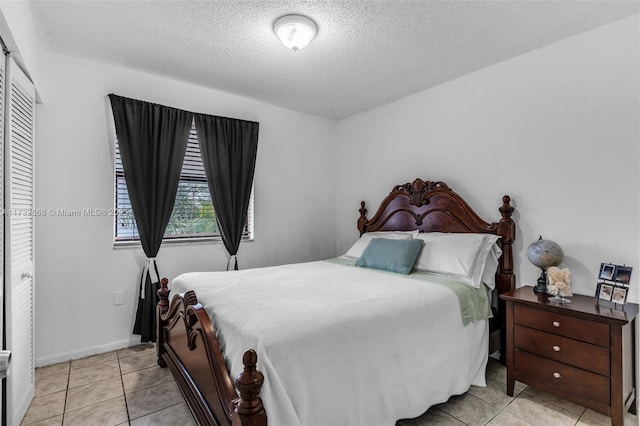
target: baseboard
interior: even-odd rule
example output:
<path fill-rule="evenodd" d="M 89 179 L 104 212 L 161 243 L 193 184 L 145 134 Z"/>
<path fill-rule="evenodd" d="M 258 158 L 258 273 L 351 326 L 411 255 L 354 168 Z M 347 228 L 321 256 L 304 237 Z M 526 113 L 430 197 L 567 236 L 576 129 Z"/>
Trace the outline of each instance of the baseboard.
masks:
<path fill-rule="evenodd" d="M 7 414 L 7 417 L 13 417 L 11 424 L 16 425 L 20 425 L 35 395 L 35 388 L 31 387 L 30 391 L 24 395 L 24 399 L 20 402 L 14 401 L 13 403 L 19 405 L 12 407 L 14 410 Z"/>
<path fill-rule="evenodd" d="M 140 336 L 133 336 L 128 339 L 112 342 L 107 344 L 90 347 L 57 354 L 38 357 L 35 360 L 35 367 L 41 367 L 71 360 L 83 358 L 89 356 L 112 351 L 122 349 L 140 344 Z"/>

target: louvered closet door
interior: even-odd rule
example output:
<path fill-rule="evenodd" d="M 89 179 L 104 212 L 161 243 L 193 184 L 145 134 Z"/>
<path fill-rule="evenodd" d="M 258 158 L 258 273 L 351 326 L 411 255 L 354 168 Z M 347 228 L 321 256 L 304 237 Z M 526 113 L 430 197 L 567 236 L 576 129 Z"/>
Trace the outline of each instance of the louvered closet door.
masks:
<path fill-rule="evenodd" d="M 33 188 L 35 91 L 33 86 L 11 59 L 7 65 L 10 84 L 6 108 L 5 157 L 4 165 L 5 175 L 4 199 L 5 207 L 5 254 L 4 258 L 6 299 L 5 310 L 6 315 L 5 334 L 7 347 L 12 353 L 7 380 L 6 411 L 8 425 L 19 425 L 34 395 L 34 283 L 33 279 L 34 239 L 34 193 Z"/>
<path fill-rule="evenodd" d="M 4 161 L 4 116 L 5 110 L 4 106 L 5 92 L 5 63 L 4 56 L 0 55 L 0 194 L 3 194 L 3 189 L 4 179 L 2 178 L 4 169 L 3 165 Z M 0 215 L 0 332 L 4 337 L 4 304 L 5 300 L 4 277 L 4 250 L 3 246 L 4 226 L 4 215 Z M 5 404 L 4 386 L 0 386 L 0 402 L 4 408 Z M 0 210 L 4 209 L 4 202 L 3 197 L 0 197 Z M 3 416 L 2 420 L 5 420 Z"/>

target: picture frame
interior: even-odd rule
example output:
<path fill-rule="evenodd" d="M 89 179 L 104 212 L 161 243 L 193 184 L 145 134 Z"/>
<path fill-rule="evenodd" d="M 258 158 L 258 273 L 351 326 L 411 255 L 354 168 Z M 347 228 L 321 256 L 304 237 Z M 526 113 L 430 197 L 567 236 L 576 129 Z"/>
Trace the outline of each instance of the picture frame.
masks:
<path fill-rule="evenodd" d="M 630 282 L 631 273 L 633 268 L 625 265 L 622 266 L 616 265 L 614 274 L 613 279 L 616 283 L 619 283 L 623 285 L 628 286 Z"/>
<path fill-rule="evenodd" d="M 630 286 L 631 273 L 633 268 L 630 266 L 603 262 L 600 266 L 595 296 L 598 301 L 605 301 L 610 302 L 616 305 L 625 305 L 626 303 Z"/>
<path fill-rule="evenodd" d="M 622 287 L 614 286 L 613 291 L 611 296 L 611 300 L 613 303 L 622 305 L 626 303 L 627 296 L 627 292 L 628 293 L 626 288 Z"/>
<path fill-rule="evenodd" d="M 599 279 L 602 280 L 613 281 L 615 276 L 616 267 L 617 266 L 609 263 L 602 263 L 601 266 L 600 270 Z"/>
<path fill-rule="evenodd" d="M 596 298 L 600 300 L 611 301 L 612 299 L 613 291 L 614 287 L 612 284 L 608 284 L 603 282 L 599 283 L 596 290 Z"/>

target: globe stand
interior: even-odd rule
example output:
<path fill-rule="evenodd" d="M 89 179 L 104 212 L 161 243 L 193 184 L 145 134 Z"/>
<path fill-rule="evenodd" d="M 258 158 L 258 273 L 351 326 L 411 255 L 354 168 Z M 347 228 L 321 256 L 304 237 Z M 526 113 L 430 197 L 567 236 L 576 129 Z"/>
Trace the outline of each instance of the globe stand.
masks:
<path fill-rule="evenodd" d="M 563 261 L 564 254 L 560 246 L 556 243 L 550 240 L 543 240 L 541 235 L 538 240 L 530 244 L 527 250 L 527 257 L 531 263 L 542 270 L 541 274 L 537 281 L 537 285 L 533 289 L 536 294 L 547 294 L 547 268 L 558 265 Z"/>
<path fill-rule="evenodd" d="M 547 273 L 546 269 L 542 269 L 540 276 L 537 281 L 537 285 L 533 288 L 534 293 L 539 293 L 546 294 L 547 292 Z"/>

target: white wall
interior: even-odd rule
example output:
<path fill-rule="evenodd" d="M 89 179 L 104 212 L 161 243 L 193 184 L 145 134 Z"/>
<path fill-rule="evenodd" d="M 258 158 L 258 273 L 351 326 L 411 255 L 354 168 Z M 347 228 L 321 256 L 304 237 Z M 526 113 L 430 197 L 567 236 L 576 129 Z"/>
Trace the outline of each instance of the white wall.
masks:
<path fill-rule="evenodd" d="M 255 241 L 242 243 L 238 254 L 240 267 L 245 268 L 320 259 L 334 256 L 336 246 L 334 181 L 332 171 L 335 166 L 335 122 L 271 106 L 255 101 L 147 74 L 55 54 L 45 54 L 44 61 L 47 98 L 37 109 L 36 184 L 36 208 L 43 209 L 113 208 L 113 158 L 108 125 L 111 114 L 106 95 L 112 93 L 194 111 L 261 122 L 255 178 Z M 113 248 L 113 217 L 65 217 L 48 215 L 36 219 L 36 356 L 38 365 L 129 345 L 134 317 L 134 302 L 137 298 L 137 281 L 144 258 L 141 248 Z M 222 243 L 190 245 L 166 245 L 161 248 L 158 260 L 161 275 L 172 278 L 185 271 L 223 270 L 226 265 L 226 255 Z M 124 290 L 125 305 L 113 307 L 113 291 Z"/>
<path fill-rule="evenodd" d="M 0 0 L 0 35 L 16 62 L 29 77 L 36 87 L 38 101 L 44 97 L 43 93 L 41 61 L 42 51 L 29 5 L 27 1 L 4 0 Z"/>
<path fill-rule="evenodd" d="M 369 215 L 393 186 L 417 178 L 445 181 L 471 204 L 484 219 L 498 221 L 502 194 L 510 194 L 516 207 L 517 239 L 514 247 L 518 285 L 534 284 L 539 272 L 526 258 L 526 247 L 541 235 L 560 244 L 566 253 L 563 265 L 574 270 L 574 292 L 593 295 L 600 262 L 632 265 L 635 270 L 632 275 L 630 300 L 637 302 L 640 272 L 639 195 L 639 19 L 636 15 L 484 69 L 385 106 L 339 121 L 337 133 L 337 212 L 338 252 L 342 254 L 357 237 L 355 222 L 360 199 L 365 200 L 370 208 Z"/>

